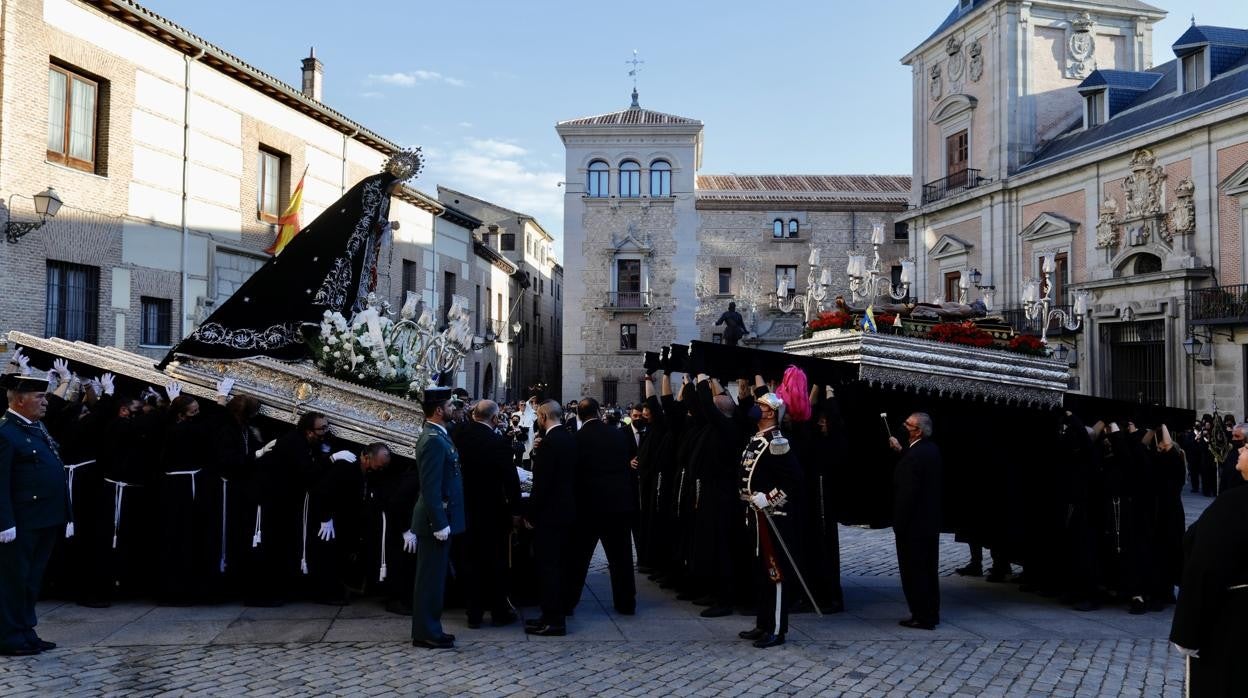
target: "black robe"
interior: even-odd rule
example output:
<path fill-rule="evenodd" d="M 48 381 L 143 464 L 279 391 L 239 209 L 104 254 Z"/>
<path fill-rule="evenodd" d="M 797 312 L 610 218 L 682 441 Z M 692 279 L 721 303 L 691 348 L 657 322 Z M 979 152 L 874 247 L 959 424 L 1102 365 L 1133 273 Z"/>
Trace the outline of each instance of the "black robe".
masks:
<path fill-rule="evenodd" d="M 1178 645 L 1199 651 L 1199 658 L 1191 660 L 1191 696 L 1248 696 L 1248 676 L 1237 661 L 1248 643 L 1248 588 L 1231 589 L 1241 585 L 1248 585 L 1248 488 L 1234 488 L 1219 496 L 1189 529 L 1184 540 L 1184 569 L 1169 639 Z"/>
<path fill-rule="evenodd" d="M 381 247 L 386 236 L 391 187 L 397 180 L 387 172 L 363 179 L 294 237 L 280 255 L 269 260 L 191 334 L 171 350 L 160 365 L 161 369 L 178 356 L 217 359 L 241 359 L 263 355 L 288 362 L 303 359 L 307 352 L 302 333 L 304 324 L 319 324 L 325 311 L 337 311 L 350 319 L 376 284 Z"/>

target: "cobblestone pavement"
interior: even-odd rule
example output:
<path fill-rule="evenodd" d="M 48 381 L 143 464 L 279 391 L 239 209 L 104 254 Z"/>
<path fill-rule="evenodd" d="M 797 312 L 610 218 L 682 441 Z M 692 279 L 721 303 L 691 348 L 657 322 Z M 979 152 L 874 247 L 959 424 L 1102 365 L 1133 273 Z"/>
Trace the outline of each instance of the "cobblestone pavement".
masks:
<path fill-rule="evenodd" d="M 638 615 L 624 618 L 611 612 L 609 581 L 600 564 L 590 576 L 583 600 L 565 638 L 528 638 L 518 626 L 467 630 L 461 612 L 448 612 L 445 629 L 459 637 L 454 651 L 415 650 L 407 643 L 409 620 L 385 613 L 376 602 L 361 601 L 344 608 L 299 604 L 269 610 L 229 605 L 175 608 L 125 602 L 106 609 L 86 609 L 71 604 L 43 603 L 39 632 L 62 647 L 36 657 L 0 659 L 0 695 L 404 695 L 734 695 L 775 693 L 829 696 L 1180 696 L 1184 667 L 1166 643 L 1170 612 L 1131 616 L 1118 606 L 1082 614 L 1013 587 L 953 576 L 942 579 L 942 625 L 934 632 L 904 629 L 895 622 L 907 614 L 893 560 L 891 531 L 842 528 L 847 612 L 826 617 L 795 615 L 787 646 L 759 652 L 735 636 L 753 623 L 745 617 L 701 619 L 697 607 L 678 602 L 639 577 Z M 966 548 L 949 539 L 942 543 L 942 570 L 965 563 Z M 1191 520 L 1209 500 L 1197 497 L 1185 500 Z"/>

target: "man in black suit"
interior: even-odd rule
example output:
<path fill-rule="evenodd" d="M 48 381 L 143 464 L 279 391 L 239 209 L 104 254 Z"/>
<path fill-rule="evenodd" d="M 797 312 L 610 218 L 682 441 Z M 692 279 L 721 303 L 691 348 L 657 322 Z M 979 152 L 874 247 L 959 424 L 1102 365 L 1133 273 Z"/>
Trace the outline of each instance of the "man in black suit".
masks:
<path fill-rule="evenodd" d="M 535 426 L 540 437 L 535 440 L 531 456 L 533 467 L 533 484 L 529 502 L 529 513 L 524 525 L 534 530 L 534 553 L 538 576 L 541 617 L 526 622 L 526 633 L 544 636 L 561 636 L 566 634 L 567 559 L 573 526 L 576 520 L 575 481 L 577 458 L 575 437 L 563 424 L 563 414 L 560 406 L 555 400 L 548 400 L 538 405 Z"/>
<path fill-rule="evenodd" d="M 519 513 L 520 487 L 510 442 L 495 431 L 493 425 L 498 413 L 498 405 L 491 400 L 480 400 L 471 410 L 470 419 L 454 432 L 453 439 L 460 455 L 463 477 L 467 528 L 452 547 L 458 573 L 464 587 L 468 628 L 480 628 L 486 608 L 491 612 L 492 626 L 505 626 L 515 621 L 516 617 L 507 598 L 507 546 L 513 516 Z"/>
<path fill-rule="evenodd" d="M 56 542 L 64 533 L 68 510 L 66 483 L 58 446 L 41 423 L 47 408 L 47 380 L 15 375 L 4 377 L 9 409 L 0 417 L 0 656 L 32 655 L 55 648 L 56 644 L 40 639 L 34 630 L 37 623 L 35 608 L 44 572 Z"/>
<path fill-rule="evenodd" d="M 607 426 L 599 417 L 599 404 L 594 398 L 584 398 L 577 405 L 577 415 L 582 427 L 576 433 L 577 458 L 576 473 L 576 495 L 579 514 L 569 555 L 569 587 L 567 591 L 567 609 L 574 609 L 579 599 L 596 545 L 601 541 L 608 561 L 615 610 L 622 615 L 634 615 L 636 606 L 636 596 L 631 543 L 631 529 L 637 513 L 637 501 L 629 463 L 629 441 L 633 438 L 631 430 L 620 430 Z"/>
<path fill-rule="evenodd" d="M 895 437 L 889 437 L 889 445 L 895 452 L 903 453 L 894 471 L 894 494 L 893 526 L 903 591 L 911 612 L 911 618 L 899 622 L 904 627 L 931 630 L 939 623 L 939 585 L 938 578 L 939 538 L 941 522 L 941 496 L 942 461 L 939 449 L 930 439 L 932 432 L 932 419 L 925 413 L 917 412 L 910 415 L 904 423 L 909 442 L 905 449 Z"/>

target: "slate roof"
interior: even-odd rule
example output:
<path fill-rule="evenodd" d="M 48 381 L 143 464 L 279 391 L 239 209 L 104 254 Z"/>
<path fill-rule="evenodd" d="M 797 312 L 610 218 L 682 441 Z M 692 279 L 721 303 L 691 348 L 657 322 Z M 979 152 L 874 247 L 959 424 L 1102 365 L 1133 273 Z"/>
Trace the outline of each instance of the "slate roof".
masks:
<path fill-rule="evenodd" d="M 1074 123 L 1068 131 L 1042 147 L 1032 161 L 1019 169 L 1019 173 L 1031 171 L 1089 150 L 1111 144 L 1238 101 L 1248 100 L 1248 54 L 1199 89 L 1180 95 L 1177 91 L 1177 72 L 1180 64 L 1177 59 L 1155 67 L 1151 71 L 1162 75 L 1149 90 L 1139 92 L 1134 100 L 1102 125 L 1084 130 L 1081 121 Z"/>
<path fill-rule="evenodd" d="M 689 118 L 636 107 L 631 108 L 605 114 L 580 118 L 558 122 L 557 126 L 609 126 L 632 125 L 702 125 L 701 121 Z"/>
<path fill-rule="evenodd" d="M 1163 75 L 1158 72 L 1140 72 L 1106 69 L 1097 69 L 1078 86 L 1081 91 L 1086 88 L 1103 86 L 1141 91 L 1146 91 L 1152 88 Z"/>
<path fill-rule="evenodd" d="M 908 200 L 912 181 L 910 176 L 878 175 L 698 175 L 696 179 L 696 191 L 698 200 L 739 201 L 791 201 L 795 200 L 818 201 L 844 201 L 890 203 L 903 203 Z"/>
<path fill-rule="evenodd" d="M 955 24 L 962 16 L 970 13 L 982 6 L 987 4 L 993 0 L 974 0 L 972 6 L 964 10 L 960 8 L 961 2 L 955 2 L 951 13 L 923 43 L 925 44 Z M 1115 8 L 1153 13 L 1165 13 L 1161 9 L 1138 0 L 1093 0 L 1095 4 Z"/>

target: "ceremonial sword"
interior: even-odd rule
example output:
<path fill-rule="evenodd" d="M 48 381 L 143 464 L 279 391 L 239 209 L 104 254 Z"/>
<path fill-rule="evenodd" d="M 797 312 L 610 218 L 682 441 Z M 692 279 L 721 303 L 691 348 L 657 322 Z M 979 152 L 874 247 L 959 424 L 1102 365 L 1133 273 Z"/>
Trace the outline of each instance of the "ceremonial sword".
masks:
<path fill-rule="evenodd" d="M 770 513 L 763 509 L 758 509 L 764 516 L 792 567 L 803 589 L 811 603 L 817 615 L 821 617 L 824 615 L 821 611 L 812 593 L 802 575 L 799 568 L 784 539 L 774 521 Z"/>

